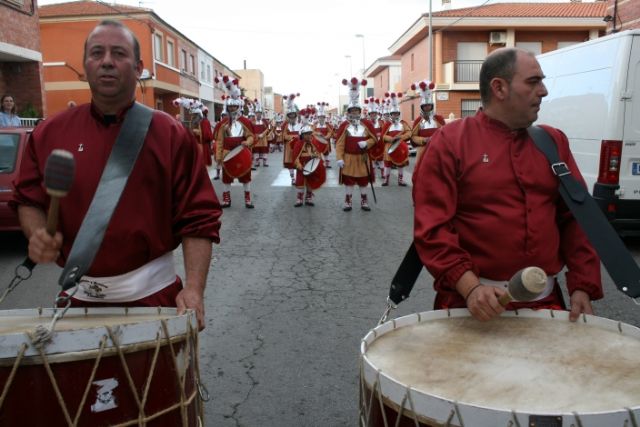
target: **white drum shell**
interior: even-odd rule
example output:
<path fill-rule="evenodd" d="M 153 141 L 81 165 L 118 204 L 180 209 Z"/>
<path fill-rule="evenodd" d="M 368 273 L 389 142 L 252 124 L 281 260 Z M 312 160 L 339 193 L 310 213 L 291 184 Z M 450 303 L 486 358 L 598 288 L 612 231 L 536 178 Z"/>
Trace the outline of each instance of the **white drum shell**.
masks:
<path fill-rule="evenodd" d="M 120 347 L 147 342 L 155 342 L 159 334 L 164 337 L 161 319 L 166 323 L 169 337 L 185 336 L 190 330 L 197 330 L 195 315 L 192 311 L 177 317 L 175 308 L 135 308 L 109 307 L 107 308 L 71 308 L 56 325 L 49 341 L 44 347 L 44 354 L 50 356 L 61 354 L 96 350 L 103 336 L 107 333 L 104 324 L 110 325 L 111 329 L 118 338 Z M 25 333 L 34 331 L 37 325 L 48 327 L 52 319 L 53 309 L 24 309 L 0 311 L 0 324 L 6 325 L 10 320 L 15 322 L 24 319 L 24 327 L 18 331 L 18 325 L 14 327 L 15 331 L 8 331 L 0 327 L 0 361 L 15 359 L 23 343 L 31 343 Z M 27 357 L 40 355 L 37 349 L 30 345 L 23 356 Z M 84 325 L 77 328 L 70 328 L 77 318 L 79 326 L 86 319 L 91 319 L 92 325 Z M 100 323 L 100 316 L 111 318 L 109 322 Z M 106 347 L 110 347 L 114 344 L 109 340 Z M 134 314 L 143 318 L 134 318 Z M 117 317 L 117 321 L 113 321 L 112 317 Z"/>
<path fill-rule="evenodd" d="M 376 389 L 380 391 L 382 396 L 400 407 L 408 392 L 413 403 L 414 412 L 419 416 L 426 415 L 428 420 L 444 424 L 453 415 L 450 426 L 457 427 L 470 426 L 479 427 L 514 426 L 527 426 L 531 415 L 561 416 L 563 426 L 601 427 L 628 427 L 632 425 L 629 412 L 624 408 L 610 412 L 572 413 L 537 413 L 513 412 L 505 409 L 484 407 L 463 402 L 457 402 L 437 396 L 424 393 L 399 382 L 377 369 L 367 356 L 367 349 L 377 338 L 398 328 L 436 319 L 469 317 L 470 313 L 465 309 L 454 309 L 418 313 L 398 318 L 380 325 L 368 333 L 361 341 L 361 376 L 371 390 L 377 382 Z M 640 340 L 640 329 L 630 325 L 608 319 L 587 315 L 583 315 L 579 321 L 591 323 L 600 328 Z M 516 312 L 509 311 L 502 314 L 503 317 L 517 317 L 553 319 L 568 322 L 569 311 L 537 310 L 520 310 Z M 640 420 L 640 405 L 630 408 L 636 420 Z M 405 402 L 405 412 L 410 409 L 409 404 Z M 378 404 L 376 399 L 372 404 Z"/>

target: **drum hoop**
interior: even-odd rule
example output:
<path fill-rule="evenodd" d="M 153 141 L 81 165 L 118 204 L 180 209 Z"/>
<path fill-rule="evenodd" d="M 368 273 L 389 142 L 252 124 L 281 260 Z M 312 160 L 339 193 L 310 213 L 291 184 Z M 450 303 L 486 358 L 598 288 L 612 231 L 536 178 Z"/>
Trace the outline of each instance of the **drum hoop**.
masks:
<path fill-rule="evenodd" d="M 404 141 L 400 140 L 393 144 L 392 144 L 388 150 L 388 154 L 390 154 L 394 152 Z"/>
<path fill-rule="evenodd" d="M 224 157 L 223 162 L 229 160 L 233 158 L 243 151 L 246 148 L 242 145 L 238 145 L 229 151 Z"/>
<path fill-rule="evenodd" d="M 306 163 L 305 164 L 303 168 L 303 175 L 307 176 L 313 173 L 319 166 L 319 162 L 320 162 L 318 158 L 315 157 L 311 159 Z M 306 168 L 307 164 L 311 164 L 311 168 Z"/>
<path fill-rule="evenodd" d="M 118 307 L 90 308 L 72 308 L 68 310 L 61 322 L 72 317 L 90 318 L 91 315 L 100 316 L 121 316 L 125 319 L 137 315 L 154 315 L 160 317 L 156 319 L 144 319 L 122 324 L 112 324 L 112 330 L 117 330 L 120 346 L 124 347 L 156 341 L 158 332 L 164 335 L 162 331 L 162 320 L 164 320 L 170 337 L 183 337 L 193 330 L 197 330 L 195 314 L 191 309 L 178 317 L 176 308 L 155 308 L 138 307 L 134 308 Z M 106 332 L 105 326 L 98 323 L 92 326 L 85 325 L 81 328 L 53 331 L 51 342 L 44 347 L 44 354 L 49 358 L 55 355 L 61 355 L 71 353 L 79 353 L 98 349 L 101 338 Z M 19 348 L 30 341 L 26 334 L 34 331 L 19 331 L 0 335 L 0 361 L 15 358 Z M 41 324 L 47 327 L 51 320 L 53 309 L 22 309 L 16 310 L 0 311 L 0 319 L 20 316 L 41 319 Z M 38 350 L 30 345 L 23 355 L 27 358 L 41 355 Z"/>
<path fill-rule="evenodd" d="M 410 394 L 415 408 L 429 408 L 428 414 L 436 419 L 412 413 L 406 404 L 403 413 L 430 421 L 446 420 L 454 410 L 464 420 L 473 420 L 476 427 L 493 427 L 497 425 L 506 425 L 516 418 L 520 425 L 528 425 L 530 415 L 546 415 L 562 417 L 563 426 L 576 422 L 576 415 L 580 418 L 582 425 L 589 426 L 609 425 L 623 427 L 631 412 L 636 418 L 640 417 L 640 405 L 629 408 L 617 408 L 611 411 L 603 412 L 559 413 L 539 414 L 522 411 L 516 412 L 502 408 L 486 407 L 471 403 L 459 402 L 433 394 L 429 394 L 396 380 L 377 368 L 366 355 L 367 349 L 376 339 L 399 328 L 438 319 L 470 317 L 468 309 L 451 309 L 415 313 L 385 322 L 368 332 L 361 341 L 360 352 L 361 373 L 364 386 L 370 389 L 377 380 L 377 390 L 383 390 L 383 400 L 400 408 L 404 395 Z M 622 322 L 591 315 L 583 314 L 578 321 L 591 324 L 604 330 L 640 340 L 640 328 Z M 501 317 L 539 318 L 561 321 L 569 321 L 569 311 L 524 309 L 504 312 Z M 457 416 L 453 416 L 454 425 L 458 421 Z"/>

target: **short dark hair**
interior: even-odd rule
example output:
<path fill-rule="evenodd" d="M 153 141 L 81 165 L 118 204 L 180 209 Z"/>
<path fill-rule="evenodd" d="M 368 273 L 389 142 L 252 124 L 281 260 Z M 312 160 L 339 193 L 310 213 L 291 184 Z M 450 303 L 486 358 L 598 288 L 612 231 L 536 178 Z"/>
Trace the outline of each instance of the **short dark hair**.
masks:
<path fill-rule="evenodd" d="M 490 85 L 491 80 L 495 78 L 501 78 L 505 80 L 510 84 L 515 73 L 515 66 L 519 49 L 513 48 L 501 48 L 491 53 L 484 61 L 481 67 L 479 79 L 479 86 L 481 99 L 483 104 L 487 104 L 491 99 L 492 95 Z"/>
<path fill-rule="evenodd" d="M 110 26 L 122 29 L 129 33 L 132 39 L 133 44 L 134 58 L 137 64 L 141 60 L 140 46 L 139 41 L 135 35 L 127 26 L 123 24 L 120 21 L 107 19 L 101 21 L 92 31 L 90 34 L 98 27 L 103 26 Z M 83 60 L 85 60 L 87 55 L 87 42 L 89 37 L 86 38 L 84 45 L 84 49 Z"/>

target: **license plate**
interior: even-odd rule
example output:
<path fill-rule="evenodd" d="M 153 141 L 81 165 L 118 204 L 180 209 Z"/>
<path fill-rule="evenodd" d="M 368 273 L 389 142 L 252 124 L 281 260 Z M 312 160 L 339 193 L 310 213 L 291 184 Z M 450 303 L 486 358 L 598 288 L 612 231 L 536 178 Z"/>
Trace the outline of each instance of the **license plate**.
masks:
<path fill-rule="evenodd" d="M 632 162 L 632 175 L 640 175 L 640 162 Z"/>

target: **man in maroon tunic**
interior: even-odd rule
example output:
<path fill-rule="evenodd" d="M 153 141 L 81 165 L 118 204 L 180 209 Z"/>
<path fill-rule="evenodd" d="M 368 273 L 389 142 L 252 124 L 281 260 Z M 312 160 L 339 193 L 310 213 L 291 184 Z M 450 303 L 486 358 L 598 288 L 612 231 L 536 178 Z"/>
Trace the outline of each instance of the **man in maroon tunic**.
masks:
<path fill-rule="evenodd" d="M 495 51 L 487 57 L 480 72 L 480 87 L 483 109 L 473 116 L 447 124 L 434 134 L 414 173 L 414 193 L 415 209 L 414 240 L 422 261 L 435 280 L 436 308 L 467 307 L 475 319 L 484 320 L 496 317 L 506 309 L 497 301 L 505 292 L 504 285 L 520 269 L 530 266 L 542 267 L 549 278 L 546 289 L 537 301 L 512 303 L 505 308 L 544 308 L 564 309 L 565 305 L 555 276 L 567 267 L 566 280 L 571 306 L 570 320 L 575 321 L 581 313 L 592 314 L 591 300 L 602 298 L 600 261 L 582 230 L 560 196 L 558 179 L 552 172 L 547 159 L 528 135 L 527 128 L 536 120 L 542 99 L 548 93 L 543 81 L 544 75 L 534 55 L 520 49 L 506 48 Z M 570 151 L 567 138 L 560 130 L 544 126 L 557 145 L 560 157 L 577 179 L 585 184 Z"/>
<path fill-rule="evenodd" d="M 187 308 L 195 310 L 200 328 L 204 327 L 204 291 L 212 253 L 211 242 L 219 242 L 220 206 L 202 161 L 196 141 L 181 124 L 163 112 L 155 111 L 142 148 L 110 222 L 99 250 L 86 276 L 82 278 L 71 305 L 110 305 L 175 306 L 180 314 Z M 33 133 L 16 182 L 16 194 L 12 205 L 17 208 L 23 229 L 29 241 L 29 257 L 37 263 L 57 262 L 61 267 L 65 264 L 75 238 L 93 197 L 125 116 L 134 103 L 137 81 L 143 68 L 138 42 L 131 31 L 117 21 L 102 21 L 89 35 L 85 44 L 84 68 L 92 94 L 92 102 L 67 110 L 43 122 Z M 47 158 L 53 149 L 66 149 L 74 154 L 76 166 L 75 178 L 69 194 L 60 200 L 59 231 L 52 237 L 47 234 L 45 212 L 50 200 L 43 188 L 43 173 Z M 183 248 L 185 268 L 185 283 L 174 273 L 173 250 L 181 243 Z"/>

